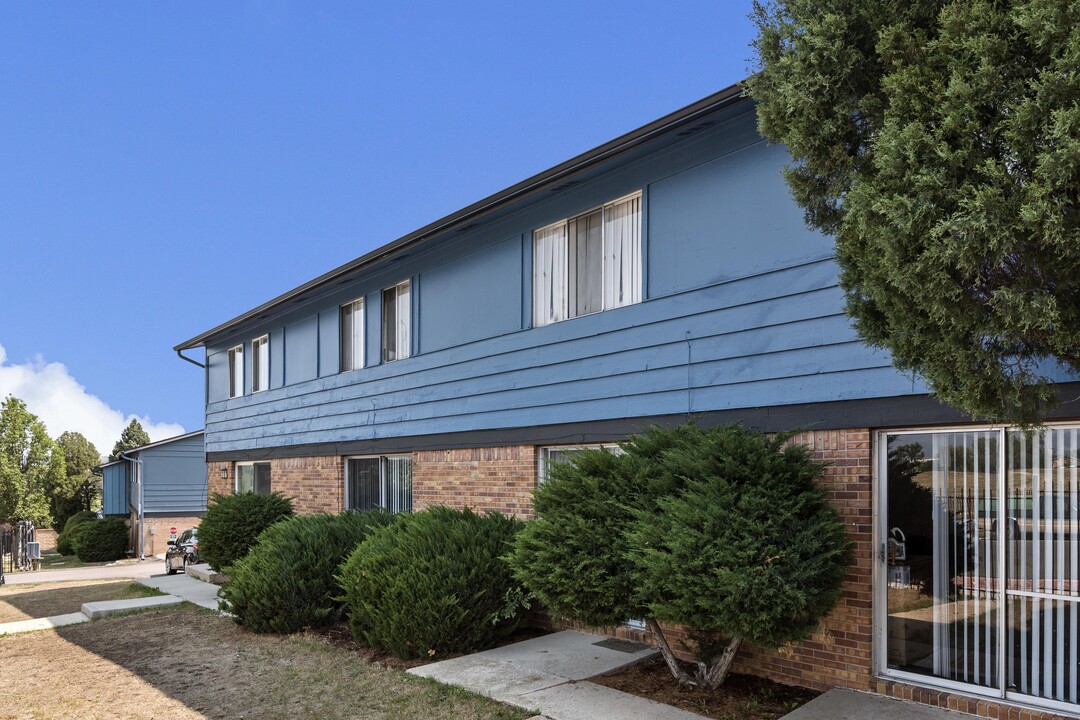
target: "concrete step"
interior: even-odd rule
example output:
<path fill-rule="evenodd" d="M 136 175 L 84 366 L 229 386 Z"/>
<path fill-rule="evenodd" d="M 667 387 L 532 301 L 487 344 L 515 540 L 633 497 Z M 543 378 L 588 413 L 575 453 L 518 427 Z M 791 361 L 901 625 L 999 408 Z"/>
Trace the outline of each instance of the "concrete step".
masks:
<path fill-rule="evenodd" d="M 80 612 L 42 618 L 29 619 L 0 624 L 0 636 L 55 628 L 81 623 L 90 621 L 87 616 Z"/>
<path fill-rule="evenodd" d="M 132 612 L 145 609 L 176 605 L 185 601 L 181 598 L 170 595 L 159 596 L 121 600 L 104 601 L 85 603 L 81 606 L 82 614 L 91 619 Z"/>
<path fill-rule="evenodd" d="M 227 580 L 227 576 L 221 573 L 211 569 L 209 565 L 205 563 L 189 565 L 186 571 L 188 575 L 205 582 L 217 585 L 223 585 Z"/>

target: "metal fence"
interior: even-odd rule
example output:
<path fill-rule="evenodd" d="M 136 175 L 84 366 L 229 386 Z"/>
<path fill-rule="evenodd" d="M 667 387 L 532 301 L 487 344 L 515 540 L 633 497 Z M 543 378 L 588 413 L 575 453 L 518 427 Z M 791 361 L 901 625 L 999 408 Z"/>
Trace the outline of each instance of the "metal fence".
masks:
<path fill-rule="evenodd" d="M 32 521 L 17 521 L 14 525 L 6 524 L 0 524 L 0 584 L 3 584 L 5 572 L 26 571 L 33 569 L 40 560 L 40 547 L 36 540 L 36 532 Z"/>

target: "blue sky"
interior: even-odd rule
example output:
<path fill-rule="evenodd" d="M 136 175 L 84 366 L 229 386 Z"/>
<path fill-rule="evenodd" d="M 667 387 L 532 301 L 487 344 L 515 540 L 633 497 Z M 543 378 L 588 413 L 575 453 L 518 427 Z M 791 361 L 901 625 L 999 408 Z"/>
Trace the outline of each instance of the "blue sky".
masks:
<path fill-rule="evenodd" d="M 107 451 L 130 415 L 147 421 L 155 438 L 202 426 L 202 372 L 176 358 L 171 347 L 368 250 L 743 78 L 752 64 L 748 2 L 357 3 L 271 2 L 199 3 L 2 3 L 0 10 L 0 394 L 20 393 L 56 435 L 67 428 L 83 431 Z"/>

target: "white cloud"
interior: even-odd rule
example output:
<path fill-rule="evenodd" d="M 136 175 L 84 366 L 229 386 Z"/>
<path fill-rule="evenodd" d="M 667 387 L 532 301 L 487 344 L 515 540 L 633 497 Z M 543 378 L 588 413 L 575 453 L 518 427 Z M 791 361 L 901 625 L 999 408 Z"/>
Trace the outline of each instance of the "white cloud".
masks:
<path fill-rule="evenodd" d="M 14 395 L 25 402 L 29 410 L 44 422 L 50 436 L 54 438 L 66 431 L 77 431 L 87 437 L 104 456 L 108 454 L 124 428 L 133 418 L 138 419 L 153 442 L 184 433 L 184 427 L 175 423 L 154 423 L 148 417 L 127 415 L 111 407 L 98 397 L 89 393 L 68 371 L 64 363 L 46 362 L 41 357 L 24 364 L 8 363 L 5 349 L 0 344 L 0 400 L 9 395 Z"/>

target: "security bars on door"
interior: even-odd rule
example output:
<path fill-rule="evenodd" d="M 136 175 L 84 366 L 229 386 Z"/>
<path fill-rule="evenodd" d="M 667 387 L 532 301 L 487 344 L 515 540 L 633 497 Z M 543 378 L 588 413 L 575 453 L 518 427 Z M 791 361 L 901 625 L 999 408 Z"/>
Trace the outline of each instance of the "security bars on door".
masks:
<path fill-rule="evenodd" d="M 348 458 L 346 462 L 346 508 L 354 510 L 380 508 L 393 512 L 412 512 L 413 502 L 411 456 L 384 456 L 378 457 Z"/>
<path fill-rule="evenodd" d="M 896 433 L 884 435 L 881 546 L 884 586 L 885 672 L 933 677 L 948 686 L 981 687 L 993 694 L 1057 707 L 1078 701 L 1080 581 L 1077 565 L 1080 558 L 1078 428 L 1050 428 L 1038 433 L 1001 430 Z"/>

